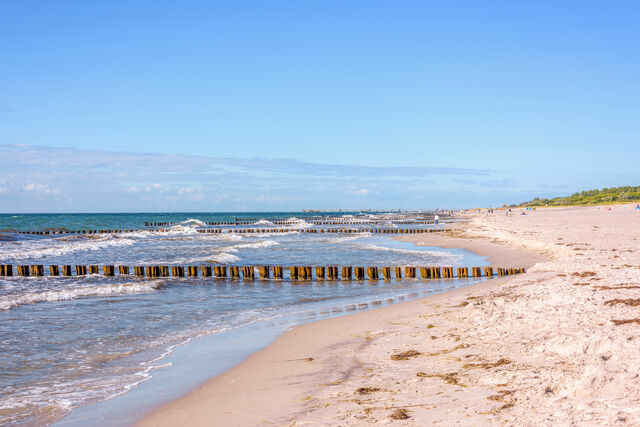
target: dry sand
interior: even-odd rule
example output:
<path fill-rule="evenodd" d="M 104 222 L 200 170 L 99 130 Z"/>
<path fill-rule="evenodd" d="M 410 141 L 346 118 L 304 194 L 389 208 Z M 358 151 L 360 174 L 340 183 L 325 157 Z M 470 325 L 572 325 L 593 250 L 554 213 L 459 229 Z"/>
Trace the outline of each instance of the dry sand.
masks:
<path fill-rule="evenodd" d="M 211 380 L 193 392 L 152 412 L 139 425 L 152 426 L 196 425 L 356 425 L 381 424 L 422 425 L 429 423 L 549 425 L 588 424 L 640 424 L 640 260 L 639 256 L 640 212 L 627 205 L 610 208 L 539 209 L 525 216 L 479 215 L 449 236 L 418 235 L 405 237 L 427 245 L 464 247 L 489 256 L 496 266 L 536 264 L 526 274 L 507 279 L 496 279 L 462 289 L 375 310 L 298 326 L 230 371 Z"/>

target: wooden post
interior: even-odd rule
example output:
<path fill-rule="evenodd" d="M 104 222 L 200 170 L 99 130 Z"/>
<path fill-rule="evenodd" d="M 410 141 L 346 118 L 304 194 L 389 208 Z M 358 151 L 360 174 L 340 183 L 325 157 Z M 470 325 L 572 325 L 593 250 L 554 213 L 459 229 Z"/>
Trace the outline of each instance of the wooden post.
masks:
<path fill-rule="evenodd" d="M 239 267 L 237 266 L 229 266 L 231 280 L 232 279 L 238 280 L 239 278 Z"/>
<path fill-rule="evenodd" d="M 449 279 L 453 278 L 453 267 L 443 267 L 442 269 L 444 274 L 444 278 L 449 278 Z"/>
<path fill-rule="evenodd" d="M 105 276 L 114 276 L 115 274 L 115 269 L 113 265 L 104 265 L 103 268 L 103 272 Z"/>
<path fill-rule="evenodd" d="M 352 280 L 352 271 L 353 273 L 352 267 L 348 266 L 343 266 L 342 269 L 342 280 Z"/>
<path fill-rule="evenodd" d="M 282 280 L 283 278 L 283 271 L 281 266 L 274 266 L 273 269 L 273 279 Z"/>
<path fill-rule="evenodd" d="M 384 279 L 386 280 L 390 280 L 391 276 L 391 267 L 383 267 L 383 271 Z"/>
<path fill-rule="evenodd" d="M 49 266 L 50 276 L 59 276 L 59 269 L 58 265 L 51 265 Z"/>
<path fill-rule="evenodd" d="M 294 266 L 290 266 L 289 268 L 290 272 L 290 276 L 291 280 L 297 280 L 298 278 L 298 271 L 297 267 Z"/>
<path fill-rule="evenodd" d="M 468 268 L 466 267 L 457 267 L 457 277 L 460 279 L 464 278 L 468 278 Z"/>
<path fill-rule="evenodd" d="M 431 272 L 429 268 L 425 267 L 420 267 L 420 272 L 422 280 L 423 279 L 427 279 L 431 278 Z"/>
<path fill-rule="evenodd" d="M 415 267 L 405 267 L 405 277 L 410 278 L 415 278 L 416 276 L 416 271 Z"/>
<path fill-rule="evenodd" d="M 403 276 L 402 275 L 402 268 L 400 267 L 395 267 L 395 276 L 396 280 L 401 280 Z"/>
<path fill-rule="evenodd" d="M 68 276 L 66 277 L 72 276 L 72 274 L 71 265 L 62 265 L 62 272 L 63 276 Z"/>
<path fill-rule="evenodd" d="M 187 266 L 187 273 L 189 277 L 197 277 L 198 275 L 198 270 L 197 266 Z"/>
<path fill-rule="evenodd" d="M 355 272 L 354 272 L 356 281 L 357 280 L 364 280 L 364 267 L 354 267 Z"/>
<path fill-rule="evenodd" d="M 129 267 L 127 266 L 119 266 L 118 268 L 120 276 L 121 275 L 129 275 Z"/>
<path fill-rule="evenodd" d="M 254 267 L 252 266 L 244 266 L 243 268 L 242 266 L 242 271 L 244 280 L 252 280 L 255 278 L 254 271 Z"/>
<path fill-rule="evenodd" d="M 488 277 L 492 277 L 494 276 L 494 272 L 493 267 L 486 267 L 484 268 L 485 276 Z"/>
<path fill-rule="evenodd" d="M 378 267 L 368 267 L 367 270 L 367 272 L 369 280 L 378 280 Z"/>
<path fill-rule="evenodd" d="M 99 274 L 99 267 L 96 265 L 90 265 L 89 268 L 89 274 Z"/>
<path fill-rule="evenodd" d="M 39 277 L 40 276 L 44 276 L 44 270 L 43 265 L 31 265 L 30 268 L 30 272 L 31 276 Z"/>
<path fill-rule="evenodd" d="M 481 268 L 479 267 L 472 267 L 472 275 L 474 278 L 481 277 Z"/>
<path fill-rule="evenodd" d="M 29 277 L 30 275 L 29 267 L 24 265 L 18 265 L 17 267 L 18 275 L 24 277 Z"/>
<path fill-rule="evenodd" d="M 325 280 L 325 267 L 319 266 L 317 266 L 316 269 L 316 279 L 319 280 Z"/>
<path fill-rule="evenodd" d="M 270 267 L 268 266 L 261 266 L 260 268 L 259 266 L 260 279 L 266 280 L 270 279 Z"/>
<path fill-rule="evenodd" d="M 137 277 L 144 277 L 145 275 L 143 266 L 134 266 L 134 275 Z"/>
<path fill-rule="evenodd" d="M 81 276 L 86 275 L 87 271 L 86 266 L 82 265 L 76 265 L 75 268 L 76 272 L 76 276 Z"/>
<path fill-rule="evenodd" d="M 177 277 L 184 277 L 184 267 L 180 266 L 172 266 L 171 268 L 171 272 L 172 276 Z"/>
<path fill-rule="evenodd" d="M 200 269 L 201 269 L 202 277 L 211 277 L 212 275 L 212 270 L 211 266 L 201 266 Z"/>

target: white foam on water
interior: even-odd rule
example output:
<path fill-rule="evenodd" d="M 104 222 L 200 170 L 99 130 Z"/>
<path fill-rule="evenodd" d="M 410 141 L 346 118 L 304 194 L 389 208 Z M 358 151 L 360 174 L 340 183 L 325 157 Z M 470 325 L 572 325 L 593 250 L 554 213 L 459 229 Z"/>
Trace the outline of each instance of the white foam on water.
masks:
<path fill-rule="evenodd" d="M 266 248 L 274 246 L 279 245 L 279 243 L 275 241 L 271 240 L 262 240 L 254 242 L 234 245 L 224 250 L 230 251 L 232 248 L 235 252 L 238 249 L 251 249 Z"/>
<path fill-rule="evenodd" d="M 287 228 L 292 229 L 304 229 L 308 228 L 313 227 L 313 224 L 311 224 L 303 220 L 296 217 L 291 217 L 286 221 L 293 223 L 293 224 L 288 225 Z"/>
<path fill-rule="evenodd" d="M 270 226 L 274 226 L 276 225 L 272 222 L 267 220 L 260 220 L 252 224 L 255 225 L 261 225 Z"/>
<path fill-rule="evenodd" d="M 412 255 L 417 255 L 425 257 L 433 257 L 450 260 L 450 261 L 457 260 L 463 260 L 463 254 L 454 254 L 449 252 L 441 251 L 419 250 L 414 249 L 394 248 L 383 247 L 368 243 L 359 243 L 357 245 L 364 249 L 368 250 L 385 251 L 396 253 Z"/>
<path fill-rule="evenodd" d="M 78 298 L 89 297 L 99 297 L 150 292 L 160 288 L 162 285 L 162 281 L 146 281 L 138 283 L 125 283 L 106 285 L 83 286 L 59 290 L 51 290 L 25 293 L 20 295 L 12 295 L 0 297 L 0 310 L 7 310 L 18 306 L 44 302 L 53 302 L 73 300 Z"/>
<path fill-rule="evenodd" d="M 40 241 L 36 243 L 28 242 L 21 242 L 17 245 L 5 249 L 4 253 L 0 253 L 0 259 L 6 260 L 17 259 L 40 258 L 60 256 L 83 251 L 95 251 L 111 247 L 121 247 L 134 245 L 135 241 L 129 238 L 117 237 L 99 237 L 101 238 L 89 239 L 60 241 L 56 239 L 53 247 L 50 241 Z"/>

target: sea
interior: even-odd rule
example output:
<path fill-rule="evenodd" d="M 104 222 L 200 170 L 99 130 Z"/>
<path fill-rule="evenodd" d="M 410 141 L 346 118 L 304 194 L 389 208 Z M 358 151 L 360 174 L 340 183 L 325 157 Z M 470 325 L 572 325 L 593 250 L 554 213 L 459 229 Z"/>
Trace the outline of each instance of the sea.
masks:
<path fill-rule="evenodd" d="M 233 367 L 290 328 L 308 322 L 376 308 L 469 285 L 482 279 L 448 280 L 395 279 L 354 281 L 290 280 L 287 267 L 282 280 L 236 280 L 207 277 L 171 277 L 149 278 L 117 274 L 110 278 L 101 274 L 67 277 L 30 277 L 16 277 L 16 265 L 58 265 L 279 266 L 488 266 L 485 258 L 464 250 L 421 246 L 395 240 L 391 236 L 362 230 L 400 228 L 440 228 L 457 219 L 441 214 L 440 225 L 406 223 L 433 218 L 433 212 L 237 212 L 225 213 L 13 214 L 0 214 L 0 264 L 13 264 L 14 277 L 0 277 L 0 425 L 130 425 L 154 407 L 185 394 L 206 380 Z M 23 234 L 18 231 L 96 230 L 130 229 L 136 232 L 89 234 Z M 308 233 L 303 230 L 338 228 L 360 229 L 357 233 Z M 229 231 L 253 229 L 289 229 L 287 233 L 235 233 Z M 353 225 L 314 224 L 322 219 L 335 222 L 358 222 Z M 238 225 L 206 225 L 220 222 L 243 223 Z M 170 223 L 162 226 L 144 226 L 155 222 Z M 202 233 L 198 230 L 221 230 L 217 233 Z"/>

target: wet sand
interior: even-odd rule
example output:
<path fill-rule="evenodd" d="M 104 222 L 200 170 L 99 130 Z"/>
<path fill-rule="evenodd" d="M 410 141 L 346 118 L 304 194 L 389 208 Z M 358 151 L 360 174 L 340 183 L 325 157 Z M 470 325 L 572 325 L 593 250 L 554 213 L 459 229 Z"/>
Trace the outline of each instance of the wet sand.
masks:
<path fill-rule="evenodd" d="M 464 248 L 489 257 L 495 266 L 529 266 L 529 273 L 511 278 L 489 280 L 476 285 L 404 303 L 296 327 L 231 370 L 208 381 L 188 395 L 160 407 L 140 422 L 143 426 L 193 425 L 340 425 L 454 423 L 472 424 L 507 423 L 550 425 L 560 423 L 637 423 L 640 419 L 640 404 L 638 314 L 633 301 L 640 303 L 640 267 L 637 254 L 640 225 L 640 212 L 616 205 L 610 211 L 605 208 L 540 209 L 525 216 L 471 215 L 473 220 L 447 236 L 419 235 L 402 237 L 425 245 Z"/>

